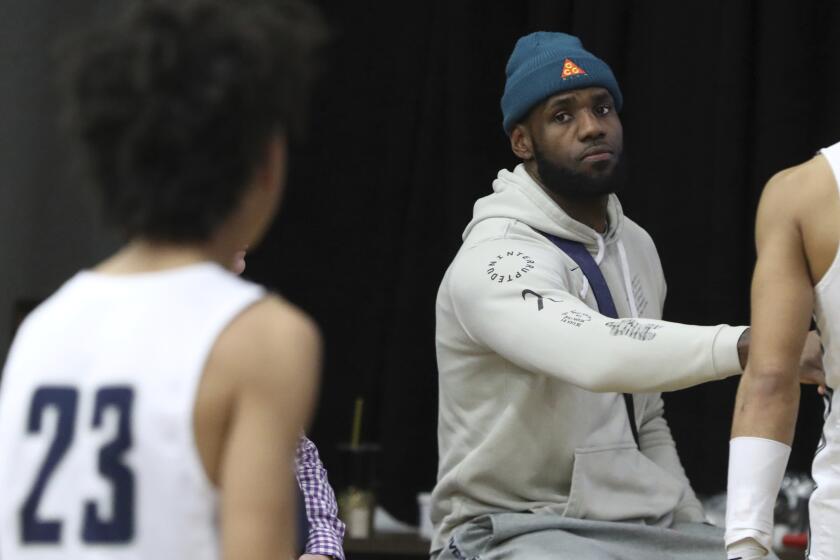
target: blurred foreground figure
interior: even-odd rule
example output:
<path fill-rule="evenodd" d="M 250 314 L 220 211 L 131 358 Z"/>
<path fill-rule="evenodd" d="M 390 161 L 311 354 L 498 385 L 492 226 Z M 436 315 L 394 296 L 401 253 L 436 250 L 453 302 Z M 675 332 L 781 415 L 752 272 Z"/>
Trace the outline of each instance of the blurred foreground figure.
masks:
<path fill-rule="evenodd" d="M 283 191 L 289 137 L 298 132 L 310 74 L 312 50 L 322 33 L 318 17 L 304 5 L 254 0 L 139 1 L 121 21 L 86 38 L 70 58 L 69 82 L 72 122 L 84 148 L 107 220 L 124 234 L 126 243 L 117 253 L 91 269 L 77 273 L 24 321 L 10 351 L 0 391 L 0 555 L 4 559 L 286 559 L 293 551 L 295 449 L 311 410 L 320 364 L 320 335 L 310 319 L 279 297 L 229 271 L 230 256 L 240 247 L 256 245 L 273 219 Z"/>

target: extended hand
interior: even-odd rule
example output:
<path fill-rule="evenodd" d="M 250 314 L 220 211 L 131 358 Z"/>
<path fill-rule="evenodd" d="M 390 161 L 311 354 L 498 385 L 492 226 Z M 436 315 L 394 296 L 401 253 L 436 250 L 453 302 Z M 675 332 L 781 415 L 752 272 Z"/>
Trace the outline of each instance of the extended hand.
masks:
<path fill-rule="evenodd" d="M 816 331 L 812 331 L 808 333 L 800 360 L 800 382 L 804 384 L 814 384 L 819 386 L 818 391 L 821 396 L 825 393 L 825 385 L 826 381 L 822 358 L 823 357 L 821 343 Z"/>

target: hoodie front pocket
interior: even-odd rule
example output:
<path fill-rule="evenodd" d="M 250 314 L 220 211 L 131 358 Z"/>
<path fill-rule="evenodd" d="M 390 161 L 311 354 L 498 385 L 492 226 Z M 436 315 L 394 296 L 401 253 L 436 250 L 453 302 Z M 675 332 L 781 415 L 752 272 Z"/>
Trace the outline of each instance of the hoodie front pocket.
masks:
<path fill-rule="evenodd" d="M 650 523 L 656 523 L 671 515 L 687 490 L 686 484 L 649 459 L 631 443 L 619 446 L 576 449 L 569 497 L 564 516 L 576 518 L 609 521 L 623 521 L 644 520 Z"/>

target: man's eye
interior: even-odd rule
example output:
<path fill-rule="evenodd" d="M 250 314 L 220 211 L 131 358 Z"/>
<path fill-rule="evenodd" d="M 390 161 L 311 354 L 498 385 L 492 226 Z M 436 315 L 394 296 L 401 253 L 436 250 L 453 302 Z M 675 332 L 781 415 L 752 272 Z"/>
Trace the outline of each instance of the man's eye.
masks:
<path fill-rule="evenodd" d="M 608 104 L 603 104 L 605 105 L 600 105 L 595 108 L 595 113 L 601 116 L 603 116 L 609 114 L 612 110 L 612 106 Z"/>
<path fill-rule="evenodd" d="M 554 120 L 559 123 L 564 123 L 568 122 L 572 118 L 570 114 L 568 113 L 558 113 L 554 115 Z"/>

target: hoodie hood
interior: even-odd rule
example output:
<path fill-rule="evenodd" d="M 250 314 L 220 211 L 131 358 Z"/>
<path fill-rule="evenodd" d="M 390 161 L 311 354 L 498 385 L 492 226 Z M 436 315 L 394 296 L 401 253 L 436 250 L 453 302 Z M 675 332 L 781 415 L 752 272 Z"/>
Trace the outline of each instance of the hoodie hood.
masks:
<path fill-rule="evenodd" d="M 597 248 L 599 237 L 605 245 L 614 242 L 620 235 L 624 219 L 620 203 L 614 194 L 610 194 L 607 205 L 608 227 L 606 234 L 600 234 L 590 227 L 573 219 L 552 200 L 528 173 L 523 164 L 518 164 L 512 172 L 505 169 L 500 170 L 497 177 L 492 183 L 494 193 L 478 200 L 474 206 L 473 218 L 463 233 L 464 241 L 477 223 L 490 218 L 505 218 L 518 220 L 537 230 L 582 243 L 589 248 Z"/>

